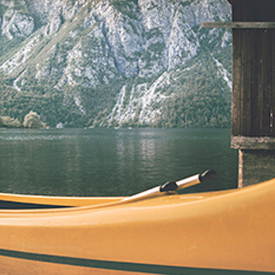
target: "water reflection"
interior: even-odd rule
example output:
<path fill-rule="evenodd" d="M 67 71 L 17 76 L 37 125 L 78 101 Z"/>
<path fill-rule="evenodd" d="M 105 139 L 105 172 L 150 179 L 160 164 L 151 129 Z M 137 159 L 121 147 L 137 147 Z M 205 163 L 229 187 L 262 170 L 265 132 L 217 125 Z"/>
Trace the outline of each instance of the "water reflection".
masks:
<path fill-rule="evenodd" d="M 82 129 L 15 130 L 0 129 L 0 186 L 1 192 L 64 195 L 100 196 L 109 195 L 129 195 L 163 183 L 169 180 L 176 180 L 202 171 L 208 168 L 216 169 L 219 176 L 213 181 L 205 186 L 196 187 L 195 191 L 201 191 L 236 187 L 237 161 L 237 152 L 229 149 L 229 130 L 225 129 L 134 129 L 130 131 L 126 129 L 90 129 L 86 130 Z"/>

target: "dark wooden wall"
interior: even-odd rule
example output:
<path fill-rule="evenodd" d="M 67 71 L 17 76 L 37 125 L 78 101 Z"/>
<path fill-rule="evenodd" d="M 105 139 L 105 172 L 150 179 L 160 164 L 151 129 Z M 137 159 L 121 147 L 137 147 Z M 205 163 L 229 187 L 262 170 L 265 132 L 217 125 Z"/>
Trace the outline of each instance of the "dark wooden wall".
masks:
<path fill-rule="evenodd" d="M 239 165 L 238 186 L 241 187 L 258 183 L 275 177 L 275 107 L 275 0 L 228 0 L 232 7 L 232 22 L 206 22 L 202 23 L 202 27 L 211 28 L 231 28 L 233 36 L 233 75 L 231 147 L 239 150 Z"/>
<path fill-rule="evenodd" d="M 275 109 L 275 29 L 269 28 L 253 27 L 257 25 L 252 25 L 253 28 L 236 28 L 232 30 L 233 38 L 233 83 L 232 106 L 232 136 L 246 136 L 250 137 L 261 136 L 275 136 L 275 127 L 274 123 Z M 275 22 L 275 0 L 231 0 L 232 8 L 232 21 L 239 22 Z"/>

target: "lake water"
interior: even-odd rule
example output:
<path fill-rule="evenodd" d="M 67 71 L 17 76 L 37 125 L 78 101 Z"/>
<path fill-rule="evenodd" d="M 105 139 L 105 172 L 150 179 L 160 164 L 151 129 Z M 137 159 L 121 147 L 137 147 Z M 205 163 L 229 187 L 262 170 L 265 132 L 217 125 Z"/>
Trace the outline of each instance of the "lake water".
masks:
<path fill-rule="evenodd" d="M 0 129 L 0 192 L 31 194 L 82 196 L 117 196 L 130 195 L 142 191 L 170 180 L 176 180 L 202 172 L 207 169 L 213 169 L 217 171 L 217 177 L 209 182 L 190 188 L 184 192 L 197 192 L 233 188 L 237 186 L 237 151 L 230 149 L 230 129 L 100 129 L 52 129 L 48 130 Z"/>

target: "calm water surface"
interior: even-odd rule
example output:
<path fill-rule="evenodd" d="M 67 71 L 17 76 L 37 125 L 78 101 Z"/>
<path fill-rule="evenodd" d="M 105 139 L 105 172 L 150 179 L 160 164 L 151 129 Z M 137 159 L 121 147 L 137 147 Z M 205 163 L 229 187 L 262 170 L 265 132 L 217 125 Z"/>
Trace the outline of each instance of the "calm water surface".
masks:
<path fill-rule="evenodd" d="M 207 169 L 215 169 L 219 175 L 210 182 L 190 188 L 185 192 L 191 192 L 235 188 L 237 181 L 237 152 L 230 149 L 230 129 L 117 129 L 70 129 L 30 130 L 0 129 L 0 192 L 31 194 L 58 195 L 88 196 L 130 195 L 157 185 L 162 184 L 169 180 L 176 180 L 202 172 Z"/>

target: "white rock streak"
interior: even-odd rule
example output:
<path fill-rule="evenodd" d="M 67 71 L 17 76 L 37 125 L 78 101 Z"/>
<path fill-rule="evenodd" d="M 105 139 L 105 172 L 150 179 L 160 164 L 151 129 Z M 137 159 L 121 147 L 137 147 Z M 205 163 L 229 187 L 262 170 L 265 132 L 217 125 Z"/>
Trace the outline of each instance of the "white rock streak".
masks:
<path fill-rule="evenodd" d="M 40 37 L 36 36 L 32 39 L 23 47 L 10 59 L 1 65 L 1 68 L 5 73 L 10 74 L 14 72 L 14 70 L 22 68 L 22 66 L 31 56 L 33 48 L 39 43 L 39 38 Z"/>
<path fill-rule="evenodd" d="M 232 82 L 229 78 L 230 74 L 224 67 L 222 63 L 220 62 L 212 55 L 213 60 L 215 61 L 218 68 L 218 72 L 223 76 L 223 78 L 226 82 L 230 89 L 232 90 Z"/>
<path fill-rule="evenodd" d="M 134 87 L 133 85 L 129 98 L 129 102 L 126 102 L 127 93 L 126 86 L 123 86 L 117 98 L 117 101 L 107 119 L 110 124 L 115 120 L 120 125 L 136 120 L 138 120 L 140 124 L 148 125 L 154 121 L 161 113 L 161 103 L 165 100 L 174 95 L 172 94 L 168 96 L 162 94 L 162 88 L 168 86 L 170 82 L 169 83 L 170 73 L 165 72 L 148 88 L 148 84 L 141 84 Z"/>

